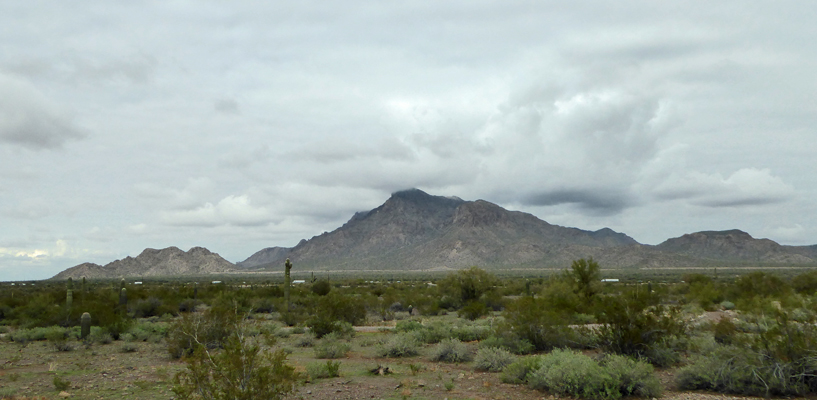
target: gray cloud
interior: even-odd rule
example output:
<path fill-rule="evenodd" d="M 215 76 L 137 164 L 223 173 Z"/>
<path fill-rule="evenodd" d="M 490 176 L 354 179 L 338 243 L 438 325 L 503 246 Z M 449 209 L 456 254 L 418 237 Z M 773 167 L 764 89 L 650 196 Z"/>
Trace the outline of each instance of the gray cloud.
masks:
<path fill-rule="evenodd" d="M 46 7 L 24 1 L 0 14 L 0 25 L 16 34 L 0 38 L 0 190 L 7 199 L 0 211 L 0 244 L 19 237 L 32 238 L 4 249 L 3 264 L 45 277 L 86 260 L 104 263 L 149 247 L 205 245 L 237 262 L 262 247 L 295 244 L 301 239 L 338 227 L 355 212 L 378 207 L 392 191 L 415 186 L 434 194 L 484 199 L 528 211 L 550 222 L 590 229 L 608 226 L 651 244 L 695 230 L 740 228 L 758 236 L 795 243 L 817 243 L 817 187 L 808 172 L 817 169 L 814 106 L 816 53 L 811 45 L 817 32 L 806 1 L 778 3 L 693 2 L 677 5 L 631 0 L 608 5 L 597 2 L 417 2 L 374 5 L 267 2 L 128 4 L 89 0 L 103 13 L 88 13 L 65 2 Z M 71 151 L 19 151 L 67 148 Z M 65 252 L 54 244 L 63 239 Z"/>
<path fill-rule="evenodd" d="M 619 213 L 625 209 L 633 206 L 637 203 L 628 195 L 614 190 L 608 191 L 604 191 L 600 189 L 594 189 L 590 190 L 558 190 L 530 195 L 522 200 L 522 204 L 530 206 L 552 206 L 566 204 L 575 205 L 593 215 L 605 216 Z"/>
<path fill-rule="evenodd" d="M 219 99 L 214 102 L 214 110 L 220 113 L 236 115 L 240 114 L 239 106 L 238 102 L 234 99 L 224 98 L 226 99 Z"/>
<path fill-rule="evenodd" d="M 32 86 L 21 81 L 0 75 L 0 141 L 36 150 L 43 149 L 52 149 L 62 147 L 67 141 L 85 138 L 86 134 L 78 127 L 74 123 L 72 119 L 67 113 L 44 96 Z"/>

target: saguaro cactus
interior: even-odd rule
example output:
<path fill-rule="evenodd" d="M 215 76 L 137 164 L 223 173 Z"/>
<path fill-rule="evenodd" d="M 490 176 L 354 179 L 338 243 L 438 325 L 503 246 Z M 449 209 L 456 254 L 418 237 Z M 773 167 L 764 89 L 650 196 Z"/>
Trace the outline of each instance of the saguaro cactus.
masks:
<path fill-rule="evenodd" d="M 69 311 L 72 307 L 73 303 L 73 290 L 69 289 L 67 289 L 66 298 L 66 307 Z"/>
<path fill-rule="evenodd" d="M 84 275 L 81 280 L 81 291 L 84 293 L 88 292 L 87 291 L 86 281 L 86 277 Z"/>
<path fill-rule="evenodd" d="M 70 310 L 72 306 L 73 300 L 73 281 L 71 277 L 69 277 L 67 282 L 66 303 L 66 308 Z"/>
<path fill-rule="evenodd" d="M 84 340 L 89 336 L 91 328 L 91 317 L 88 312 L 84 312 L 81 317 L 81 327 L 80 338 Z"/>
<path fill-rule="evenodd" d="M 290 293 L 291 279 L 290 272 L 292 267 L 292 263 L 288 257 L 285 262 L 285 285 L 284 289 L 285 303 L 285 309 L 288 313 L 290 306 Z"/>
<path fill-rule="evenodd" d="M 122 313 L 125 314 L 127 311 L 127 292 L 126 288 L 122 288 L 120 289 L 119 298 L 119 306 Z"/>

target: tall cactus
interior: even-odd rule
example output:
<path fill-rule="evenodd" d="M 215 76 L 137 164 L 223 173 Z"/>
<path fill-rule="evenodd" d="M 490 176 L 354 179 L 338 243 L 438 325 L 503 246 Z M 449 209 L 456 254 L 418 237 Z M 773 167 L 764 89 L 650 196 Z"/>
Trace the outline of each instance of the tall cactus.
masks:
<path fill-rule="evenodd" d="M 73 301 L 73 290 L 71 289 L 67 289 L 66 298 L 66 308 L 70 311 L 71 307 L 72 309 Z"/>
<path fill-rule="evenodd" d="M 126 288 L 122 288 L 120 289 L 119 298 L 119 308 L 123 315 L 127 313 L 127 292 Z"/>
<path fill-rule="evenodd" d="M 67 282 L 66 303 L 66 307 L 69 311 L 72 307 L 73 303 L 73 281 L 71 277 L 69 277 Z"/>
<path fill-rule="evenodd" d="M 81 327 L 80 338 L 84 340 L 89 336 L 91 328 L 91 317 L 88 312 L 84 312 L 81 317 Z"/>
<path fill-rule="evenodd" d="M 86 293 L 87 291 L 86 281 L 86 277 L 84 275 L 81 280 L 81 292 Z"/>
<path fill-rule="evenodd" d="M 290 293 L 291 279 L 290 272 L 292 267 L 292 263 L 288 257 L 285 262 L 285 285 L 284 289 L 285 303 L 285 311 L 289 313 L 290 303 Z"/>

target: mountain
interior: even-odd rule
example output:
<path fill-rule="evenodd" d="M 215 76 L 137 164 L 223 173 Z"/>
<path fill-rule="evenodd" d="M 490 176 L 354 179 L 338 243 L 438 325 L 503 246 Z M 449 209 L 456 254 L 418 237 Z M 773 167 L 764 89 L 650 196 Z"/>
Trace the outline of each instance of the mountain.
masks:
<path fill-rule="evenodd" d="M 231 272 L 236 270 L 234 265 L 217 254 L 201 247 L 194 247 L 185 252 L 176 247 L 169 247 L 161 250 L 151 249 L 146 249 L 136 257 L 127 257 L 121 260 L 117 260 L 102 266 L 91 263 L 84 263 L 65 270 L 56 275 L 51 279 L 66 279 L 70 277 L 78 279 L 83 276 L 93 279 L 100 279 L 126 277 L 188 276 Z"/>
<path fill-rule="evenodd" d="M 813 251 L 809 258 L 809 247 L 783 246 L 769 239 L 756 239 L 747 233 L 739 230 L 728 230 L 726 231 L 705 231 L 693 233 L 670 239 L 655 247 L 662 252 L 678 254 L 698 259 L 708 260 L 755 263 L 794 264 L 811 263 L 815 262 Z"/>
<path fill-rule="evenodd" d="M 603 249 L 640 247 L 636 241 L 627 235 L 605 228 L 595 232 L 549 224 L 528 213 L 507 210 L 485 200 L 465 201 L 456 197 L 433 196 L 417 189 L 395 192 L 384 204 L 370 211 L 357 213 L 345 224 L 336 230 L 309 239 L 286 251 L 280 248 L 263 250 L 239 264 L 250 265 L 255 260 L 265 259 L 267 263 L 254 263 L 254 269 L 279 269 L 284 259 L 289 258 L 302 269 L 329 270 L 431 269 L 460 268 L 476 265 L 488 267 L 503 267 L 533 265 L 561 265 L 574 259 L 603 254 Z"/>
<path fill-rule="evenodd" d="M 771 266 L 788 265 L 817 266 L 817 246 L 784 246 L 768 239 L 756 239 L 747 233 L 739 230 L 697 232 L 670 239 L 656 246 L 640 244 L 627 235 L 608 228 L 592 231 L 554 225 L 527 213 L 508 210 L 484 200 L 466 201 L 456 197 L 433 196 L 417 189 L 394 192 L 385 203 L 373 210 L 355 213 L 342 227 L 301 242 L 293 248 L 269 247 L 234 265 L 204 248 L 194 247 L 185 253 L 174 246 L 160 250 L 146 249 L 138 256 L 115 261 L 104 266 L 88 263 L 78 265 L 60 273 L 55 278 L 79 277 L 102 278 L 198 275 L 230 272 L 281 271 L 285 259 L 290 258 L 298 270 L 445 270 L 478 266 L 491 269 L 524 268 L 566 268 L 574 259 L 592 257 L 605 268 L 671 268 L 705 266 Z"/>

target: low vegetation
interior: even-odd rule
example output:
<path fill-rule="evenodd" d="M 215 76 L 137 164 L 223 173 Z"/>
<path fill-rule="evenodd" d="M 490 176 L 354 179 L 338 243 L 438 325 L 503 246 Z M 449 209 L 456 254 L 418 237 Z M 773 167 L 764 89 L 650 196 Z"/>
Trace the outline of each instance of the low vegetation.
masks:
<path fill-rule="evenodd" d="M 810 396 L 817 393 L 817 273 L 809 272 L 789 280 L 757 271 L 729 280 L 712 275 L 690 274 L 673 283 L 602 283 L 599 264 L 590 259 L 576 261 L 561 273 L 532 279 L 501 279 L 479 268 L 458 271 L 438 280 L 410 282 L 318 279 L 290 287 L 288 304 L 280 283 L 265 281 L 199 284 L 170 281 L 135 284 L 122 282 L 89 282 L 69 288 L 65 282 L 39 282 L 35 285 L 5 285 L 0 293 L 0 334 L 4 335 L 3 394 L 30 390 L 32 377 L 17 370 L 15 358 L 34 350 L 44 352 L 50 389 L 83 387 L 78 382 L 93 369 L 84 364 L 95 357 L 143 357 L 161 350 L 161 358 L 177 368 L 157 381 L 167 394 L 142 383 L 146 391 L 163 397 L 172 391 L 178 399 L 282 398 L 305 383 L 346 376 L 368 375 L 375 364 L 375 376 L 394 374 L 439 380 L 438 390 L 460 391 L 459 375 L 442 376 L 447 369 L 487 372 L 498 380 L 554 394 L 591 399 L 617 399 L 624 396 L 657 397 L 662 390 L 653 368 L 663 368 L 676 378 L 673 387 L 757 396 Z M 58 368 L 65 358 L 75 359 L 76 369 L 56 373 Z M 89 312 L 93 325 L 83 331 L 80 315 Z M 363 325 L 381 327 L 357 333 L 354 327 Z M 704 311 L 717 311 L 717 318 L 703 319 Z M 416 383 L 399 383 L 407 389 L 417 390 Z"/>

